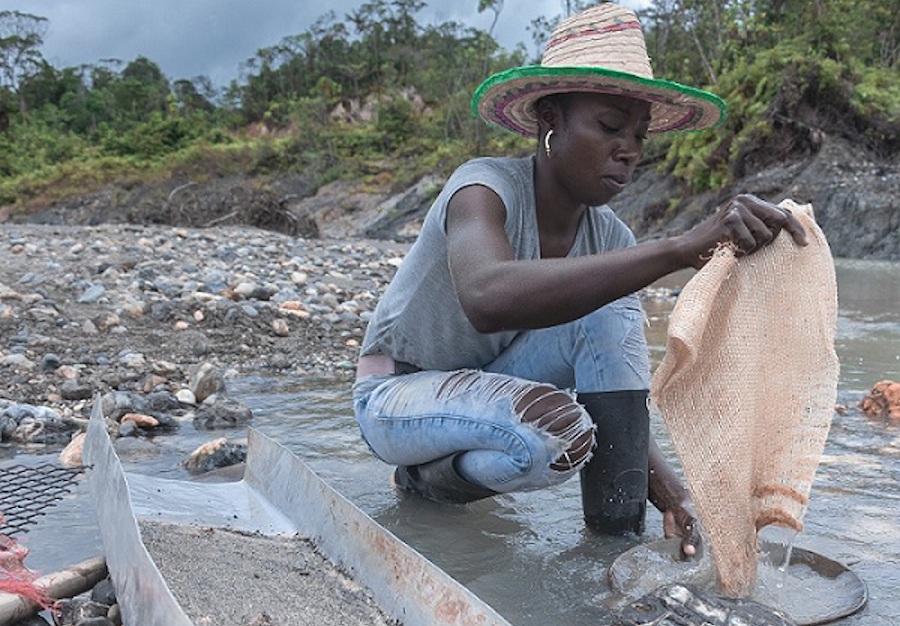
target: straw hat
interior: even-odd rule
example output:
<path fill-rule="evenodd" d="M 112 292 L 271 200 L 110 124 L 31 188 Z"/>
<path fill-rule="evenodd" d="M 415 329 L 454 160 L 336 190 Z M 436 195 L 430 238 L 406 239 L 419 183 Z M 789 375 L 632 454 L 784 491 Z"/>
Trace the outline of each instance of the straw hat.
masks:
<path fill-rule="evenodd" d="M 632 10 L 610 3 L 604 3 L 572 16 L 561 22 L 551 36 L 540 65 L 518 67 L 492 75 L 477 88 L 472 99 L 472 110 L 488 123 L 527 136 L 537 135 L 537 123 L 534 103 L 543 96 L 565 92 L 588 92 L 623 95 L 652 103 L 650 131 L 696 130 L 717 125 L 726 117 L 726 105 L 719 97 L 709 92 L 662 79 L 654 79 L 640 23 Z"/>

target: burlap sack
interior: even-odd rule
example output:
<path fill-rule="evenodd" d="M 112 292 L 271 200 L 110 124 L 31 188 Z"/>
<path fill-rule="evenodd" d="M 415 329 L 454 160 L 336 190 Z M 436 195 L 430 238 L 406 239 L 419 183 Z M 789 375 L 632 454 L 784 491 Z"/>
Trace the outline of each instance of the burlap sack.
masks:
<path fill-rule="evenodd" d="M 834 347 L 837 307 L 837 294 L 833 261 L 826 239 L 814 219 L 811 207 L 784 201 L 807 230 L 810 245 L 800 248 L 785 231 L 768 248 L 740 259 L 728 248 L 718 250 L 708 264 L 689 281 L 678 299 L 669 323 L 666 354 L 652 379 L 651 394 L 666 423 L 680 459 L 718 574 L 720 591 L 735 598 L 750 595 L 757 577 L 757 530 L 771 524 L 801 530 L 812 482 L 822 453 L 834 410 L 839 366 Z"/>

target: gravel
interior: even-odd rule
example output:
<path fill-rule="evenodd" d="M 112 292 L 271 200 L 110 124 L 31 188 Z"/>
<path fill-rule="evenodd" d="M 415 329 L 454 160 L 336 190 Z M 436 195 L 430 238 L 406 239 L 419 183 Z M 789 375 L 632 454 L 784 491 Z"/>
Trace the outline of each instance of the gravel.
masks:
<path fill-rule="evenodd" d="M 371 240 L 351 241 L 304 239 L 247 227 L 196 229 L 148 225 L 49 226 L 3 224 L 0 233 L 0 399 L 51 408 L 64 417 L 88 417 L 92 395 L 112 390 L 147 391 L 165 389 L 175 393 L 186 388 L 194 368 L 207 361 L 230 373 L 270 372 L 351 377 L 367 319 L 406 250 L 403 245 Z"/>

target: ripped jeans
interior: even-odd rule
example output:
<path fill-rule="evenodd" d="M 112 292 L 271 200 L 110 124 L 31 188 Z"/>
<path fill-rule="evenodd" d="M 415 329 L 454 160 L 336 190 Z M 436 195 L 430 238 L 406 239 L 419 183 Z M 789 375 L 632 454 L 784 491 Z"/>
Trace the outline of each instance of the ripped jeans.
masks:
<path fill-rule="evenodd" d="M 649 385 L 649 358 L 643 329 L 644 315 L 638 296 L 631 294 L 572 322 L 544 329 L 523 331 L 494 361 L 479 370 L 423 371 L 399 375 L 371 375 L 358 379 L 353 388 L 355 412 L 363 437 L 376 456 L 389 464 L 410 466 L 461 452 L 455 466 L 464 479 L 499 492 L 539 489 L 566 481 L 590 460 L 594 443 L 593 420 L 576 400 L 576 393 L 647 389 Z"/>

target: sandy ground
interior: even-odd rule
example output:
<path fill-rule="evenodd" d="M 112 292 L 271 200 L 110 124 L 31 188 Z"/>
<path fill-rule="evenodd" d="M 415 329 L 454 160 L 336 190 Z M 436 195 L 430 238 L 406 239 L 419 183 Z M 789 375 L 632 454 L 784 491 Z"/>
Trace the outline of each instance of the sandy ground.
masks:
<path fill-rule="evenodd" d="M 140 528 L 147 548 L 182 608 L 197 626 L 383 626 L 399 624 L 382 612 L 367 590 L 334 566 L 307 540 L 300 538 L 278 538 L 203 527 L 191 527 L 155 522 L 141 522 Z"/>

